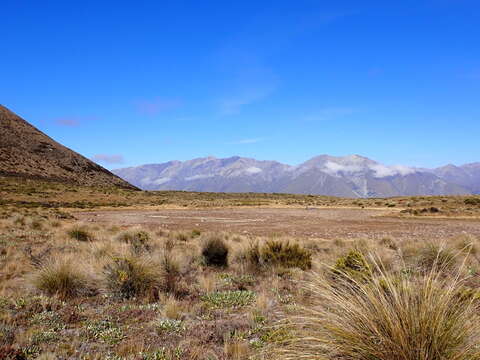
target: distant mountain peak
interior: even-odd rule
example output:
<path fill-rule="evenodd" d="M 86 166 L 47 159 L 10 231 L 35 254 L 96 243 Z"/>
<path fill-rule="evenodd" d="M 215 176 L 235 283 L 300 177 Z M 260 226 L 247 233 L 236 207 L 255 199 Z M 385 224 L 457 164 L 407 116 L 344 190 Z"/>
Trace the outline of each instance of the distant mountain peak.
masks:
<path fill-rule="evenodd" d="M 192 160 L 173 165 L 161 164 L 154 166 L 113 170 L 116 174 L 146 189 L 207 191 L 220 192 L 280 192 L 355 197 L 382 197 L 406 195 L 423 195 L 464 194 L 472 192 L 469 188 L 435 174 L 433 170 L 415 168 L 399 165 L 388 166 L 357 154 L 342 156 L 333 156 L 324 154 L 314 157 L 296 167 L 274 161 L 260 161 L 255 159 L 236 156 L 225 158 L 206 157 Z"/>

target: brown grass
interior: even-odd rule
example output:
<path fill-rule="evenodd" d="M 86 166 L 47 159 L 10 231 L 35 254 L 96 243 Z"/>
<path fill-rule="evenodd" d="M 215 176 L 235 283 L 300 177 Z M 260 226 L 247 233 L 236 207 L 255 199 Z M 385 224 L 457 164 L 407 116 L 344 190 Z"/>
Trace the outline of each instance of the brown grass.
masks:
<path fill-rule="evenodd" d="M 380 265 L 376 267 L 379 275 L 369 282 L 359 281 L 355 278 L 344 279 L 340 278 L 333 282 L 316 273 L 306 285 L 311 294 L 311 304 L 297 308 L 292 315 L 287 316 L 286 320 L 294 329 L 283 347 L 274 351 L 282 359 L 297 359 L 422 360 L 438 359 L 453 360 L 480 359 L 480 318 L 472 302 L 464 301 L 457 296 L 462 284 L 458 276 L 444 280 L 435 268 L 428 273 L 417 278 L 399 274 L 397 275 L 384 273 Z"/>

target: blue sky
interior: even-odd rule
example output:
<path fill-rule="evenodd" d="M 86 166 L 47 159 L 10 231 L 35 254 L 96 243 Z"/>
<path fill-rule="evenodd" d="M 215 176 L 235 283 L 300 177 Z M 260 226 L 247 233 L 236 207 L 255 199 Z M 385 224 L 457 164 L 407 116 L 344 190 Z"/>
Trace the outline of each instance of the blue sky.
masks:
<path fill-rule="evenodd" d="M 219 157 L 238 155 L 297 164 L 319 154 L 343 155 L 357 153 L 385 163 L 432 167 L 448 163 L 461 164 L 480 160 L 480 2 L 473 0 L 332 1 L 74 1 L 22 1 L 8 0 L 2 3 L 0 74 L 0 102 L 23 117 L 58 141 L 109 168 L 187 159 L 211 155 Z"/>

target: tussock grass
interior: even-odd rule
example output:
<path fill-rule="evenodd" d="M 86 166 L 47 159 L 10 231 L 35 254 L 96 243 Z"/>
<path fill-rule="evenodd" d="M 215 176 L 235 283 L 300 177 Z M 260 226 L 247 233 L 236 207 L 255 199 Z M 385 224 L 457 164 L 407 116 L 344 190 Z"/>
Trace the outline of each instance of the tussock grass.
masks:
<path fill-rule="evenodd" d="M 480 318 L 472 302 L 458 297 L 462 282 L 458 276 L 445 280 L 436 267 L 428 273 L 413 277 L 402 274 L 386 274 L 380 266 L 376 265 L 377 276 L 367 282 L 348 276 L 338 278 L 333 282 L 321 274 L 313 275 L 306 286 L 311 293 L 311 303 L 307 306 L 298 307 L 292 314 L 286 316 L 287 323 L 295 329 L 283 345 L 273 352 L 281 359 L 293 359 L 418 360 L 469 360 L 480 359 Z"/>
<path fill-rule="evenodd" d="M 71 239 L 84 242 L 90 241 L 94 240 L 94 237 L 92 233 L 86 229 L 82 227 L 78 226 L 73 227 L 67 231 L 67 234 Z"/>
<path fill-rule="evenodd" d="M 303 247 L 298 243 L 287 240 L 269 240 L 262 245 L 257 241 L 251 243 L 242 251 L 237 256 L 237 260 L 248 265 L 253 270 L 259 267 L 266 266 L 270 266 L 288 268 L 299 268 L 306 271 L 312 267 L 312 257 L 311 252 Z"/>
<path fill-rule="evenodd" d="M 418 254 L 418 258 L 417 262 L 419 267 L 424 271 L 430 272 L 434 267 L 444 272 L 450 272 L 455 271 L 457 256 L 456 251 L 448 247 L 444 244 L 428 243 L 419 249 Z"/>
<path fill-rule="evenodd" d="M 134 297 L 149 295 L 160 287 L 161 283 L 162 273 L 159 266 L 150 259 L 131 255 L 120 257 L 112 258 L 110 263 L 106 264 L 104 268 L 104 280 L 107 288 L 115 297 L 127 299 Z"/>
<path fill-rule="evenodd" d="M 49 295 L 57 295 L 62 298 L 71 298 L 92 292 L 92 280 L 83 272 L 79 266 L 72 261 L 67 259 L 60 259 L 55 261 L 50 261 L 43 265 L 32 277 L 31 282 L 37 289 Z"/>
<path fill-rule="evenodd" d="M 150 251 L 152 246 L 151 243 L 151 237 L 149 233 L 143 230 L 136 229 L 122 232 L 117 236 L 117 240 L 128 244 L 131 246 L 132 250 L 135 254 L 139 254 Z"/>

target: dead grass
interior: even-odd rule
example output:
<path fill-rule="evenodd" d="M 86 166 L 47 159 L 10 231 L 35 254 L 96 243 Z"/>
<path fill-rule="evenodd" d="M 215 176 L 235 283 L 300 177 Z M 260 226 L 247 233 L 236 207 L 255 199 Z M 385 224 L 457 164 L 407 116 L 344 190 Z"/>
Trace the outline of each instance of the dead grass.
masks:
<path fill-rule="evenodd" d="M 459 304 L 469 311 L 471 302 L 476 312 L 470 319 L 479 314 L 480 263 L 475 257 L 479 243 L 475 237 L 464 234 L 452 239 L 443 239 L 433 243 L 437 249 L 447 240 L 448 251 L 456 255 L 454 267 L 433 278 L 429 292 L 424 290 L 429 269 L 436 266 L 438 256 L 426 256 L 424 250 L 425 243 L 419 240 L 380 239 L 340 240 L 257 237 L 247 234 L 171 231 L 161 227 L 136 225 L 132 227 L 81 223 L 69 218 L 57 217 L 56 211 L 41 209 L 5 209 L 0 208 L 0 324 L 7 324 L 13 335 L 12 350 L 28 358 L 35 358 L 44 353 L 53 353 L 58 358 L 115 359 L 119 356 L 135 359 L 245 359 L 266 356 L 265 349 L 277 348 L 276 358 L 280 359 L 293 349 L 292 334 L 298 334 L 298 344 L 314 332 L 303 333 L 296 325 L 300 309 L 327 316 L 327 308 L 345 333 L 356 329 L 362 315 L 378 325 L 392 315 L 401 300 L 424 305 L 407 308 L 439 318 L 444 315 L 448 305 L 441 305 L 437 312 L 429 308 L 423 298 L 441 299 L 445 289 L 456 294 L 447 303 L 450 308 L 457 309 Z M 371 269 L 372 276 L 359 287 L 333 276 L 331 269 L 324 272 L 320 264 L 332 266 L 352 252 L 374 251 L 389 264 L 380 273 L 367 256 L 365 260 Z M 218 238 L 228 250 L 228 266 L 208 266 L 201 253 L 207 240 Z M 94 235 L 95 241 L 73 241 L 65 232 L 77 226 L 84 228 Z M 455 310 L 445 318 L 453 325 L 450 334 L 458 334 L 458 321 L 466 323 L 466 313 Z M 25 287 L 25 281 L 35 278 L 44 273 L 45 287 Z M 308 342 L 297 346 L 298 357 L 312 359 Z M 449 330 L 439 326 L 435 341 L 446 344 Z M 275 327 L 281 314 L 287 314 L 291 323 L 288 329 Z M 357 358 L 345 353 L 346 342 L 334 343 L 336 351 L 347 359 Z M 306 266 L 289 267 L 293 259 L 310 262 L 313 270 Z M 377 310 L 380 305 L 386 306 L 394 290 L 399 294 L 389 308 Z M 300 285 L 315 271 L 320 276 L 305 287 Z M 340 317 L 340 312 L 346 309 L 357 315 L 349 319 Z M 148 234 L 143 242 L 131 234 Z M 41 219 L 41 227 L 31 226 L 32 220 Z M 329 325 L 318 317 L 311 324 Z M 55 264 L 63 259 L 69 265 L 64 268 Z M 463 282 L 456 281 L 456 271 L 461 271 Z M 324 289 L 337 290 L 335 299 Z M 358 269 L 356 261 L 343 261 Z M 348 295 L 338 291 L 349 286 Z M 336 353 L 330 349 L 322 359 Z M 269 239 L 274 239 L 275 246 L 267 246 Z M 140 252 L 132 243 L 142 244 Z M 325 296 L 329 301 L 338 300 L 344 303 L 325 302 Z M 445 355 L 445 360 L 457 359 Z M 376 357 L 380 360 L 397 358 Z M 420 262 L 421 257 L 431 260 Z M 477 339 L 472 331 L 470 338 Z M 463 258 L 470 253 L 465 263 Z"/>
<path fill-rule="evenodd" d="M 59 259 L 57 260 L 51 260 L 42 266 L 32 277 L 31 282 L 37 289 L 48 295 L 56 295 L 63 299 L 72 298 L 88 294 L 93 292 L 93 281 L 82 269 L 80 264 L 76 263 L 71 259 Z"/>
<path fill-rule="evenodd" d="M 369 360 L 373 359 L 392 360 L 428 360 L 432 359 L 459 360 L 476 359 L 480 358 L 480 350 L 478 346 L 480 339 L 480 318 L 472 302 L 460 300 L 457 294 L 461 288 L 462 282 L 458 276 L 445 280 L 435 268 L 425 275 L 414 277 L 398 274 L 386 274 L 378 264 L 376 270 L 378 275 L 368 282 L 360 281 L 354 277 L 346 278 L 337 278 L 334 282 L 319 274 L 314 275 L 306 285 L 311 293 L 311 304 L 299 307 L 285 319 L 294 329 L 282 346 L 274 351 L 281 359 L 348 359 Z"/>

